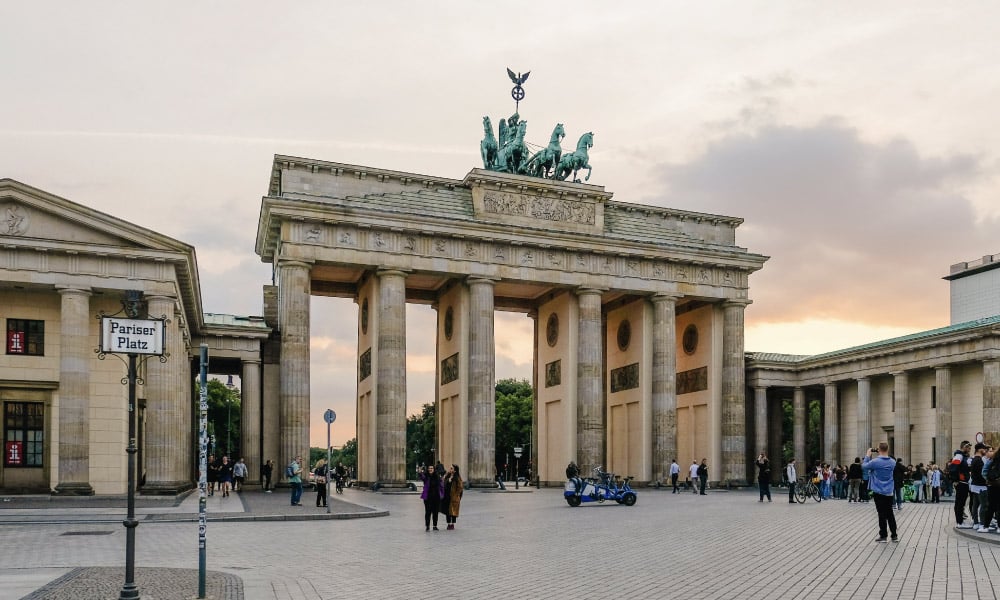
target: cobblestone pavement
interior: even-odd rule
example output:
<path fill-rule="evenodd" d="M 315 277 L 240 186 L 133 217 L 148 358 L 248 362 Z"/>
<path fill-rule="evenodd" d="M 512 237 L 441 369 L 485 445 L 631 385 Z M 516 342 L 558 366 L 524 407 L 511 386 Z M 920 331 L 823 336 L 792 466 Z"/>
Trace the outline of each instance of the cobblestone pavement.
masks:
<path fill-rule="evenodd" d="M 382 495 L 348 489 L 344 499 L 391 512 L 388 518 L 311 521 L 210 522 L 208 533 L 208 569 L 240 577 L 246 599 L 305 600 L 340 598 L 597 598 L 611 595 L 638 598 L 841 598 L 864 599 L 887 598 L 997 598 L 993 588 L 1000 586 L 1000 543 L 1000 534 L 982 534 L 979 540 L 961 536 L 953 528 L 952 504 L 908 504 L 897 514 L 901 543 L 878 544 L 875 506 L 835 501 L 790 505 L 779 490 L 773 503 L 758 503 L 756 492 L 710 492 L 708 496 L 641 490 L 635 507 L 606 504 L 568 508 L 557 489 L 514 493 L 466 492 L 456 531 L 424 532 L 422 505 L 416 495 Z M 33 525 L 4 525 L 0 561 L 0 592 L 23 572 L 57 573 L 77 567 L 120 566 L 124 561 L 124 531 L 120 526 L 108 535 L 60 535 L 72 531 L 110 530 L 106 523 Z M 143 523 L 137 531 L 137 568 L 198 569 L 197 528 L 193 523 Z M 18 598 L 34 591 L 38 586 L 9 597 Z"/>

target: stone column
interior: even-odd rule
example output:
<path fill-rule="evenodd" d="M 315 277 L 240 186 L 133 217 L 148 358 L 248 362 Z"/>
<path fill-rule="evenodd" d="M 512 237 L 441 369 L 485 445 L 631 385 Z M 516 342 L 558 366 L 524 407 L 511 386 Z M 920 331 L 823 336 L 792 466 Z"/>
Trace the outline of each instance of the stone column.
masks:
<path fill-rule="evenodd" d="M 532 308 L 527 315 L 532 319 L 533 340 L 532 379 L 533 400 L 530 448 L 531 472 L 529 480 L 538 480 L 538 459 L 537 446 L 539 418 L 538 370 L 539 364 L 539 317 L 537 308 Z"/>
<path fill-rule="evenodd" d="M 772 466 L 772 482 L 776 483 L 782 481 L 782 470 L 787 464 L 783 452 L 783 437 L 784 399 L 777 393 L 771 393 L 768 432 L 769 440 L 768 453 Z"/>
<path fill-rule="evenodd" d="M 951 369 L 946 365 L 935 369 L 936 404 L 935 415 L 935 446 L 936 462 L 941 465 L 952 456 L 952 409 L 951 386 Z"/>
<path fill-rule="evenodd" d="M 823 437 L 824 441 L 824 461 L 834 466 L 841 463 L 840 450 L 839 407 L 836 383 L 825 383 L 824 388 L 824 418 L 825 424 Z"/>
<path fill-rule="evenodd" d="M 596 466 L 604 465 L 605 421 L 605 409 L 603 383 L 602 290 L 589 288 L 577 289 L 579 309 L 577 362 L 577 434 L 578 462 L 582 474 L 589 475 Z"/>
<path fill-rule="evenodd" d="M 806 427 L 807 411 L 804 388 L 799 387 L 795 387 L 793 391 L 793 440 L 794 456 L 796 464 L 796 472 L 800 475 L 804 474 L 807 463 L 806 450 Z"/>
<path fill-rule="evenodd" d="M 233 459 L 243 458 L 247 467 L 247 476 L 246 483 L 256 485 L 260 483 L 261 451 L 261 367 L 261 360 L 246 360 L 242 362 L 241 387 L 241 456 Z"/>
<path fill-rule="evenodd" d="M 749 301 L 728 301 L 723 303 L 722 375 L 721 439 L 722 444 L 720 480 L 745 484 L 747 477 L 746 457 L 747 453 L 744 342 L 744 316 L 745 308 Z"/>
<path fill-rule="evenodd" d="M 58 479 L 55 493 L 62 495 L 93 495 L 94 491 L 89 482 L 90 432 L 89 422 L 90 370 L 89 360 L 94 355 L 89 336 L 91 322 L 89 300 L 91 293 L 90 288 L 66 287 L 56 286 L 61 296 L 60 340 Z"/>
<path fill-rule="evenodd" d="M 895 442 L 894 447 L 894 457 L 903 459 L 903 464 L 908 464 L 911 458 L 910 441 L 910 416 L 908 396 L 908 374 L 904 372 L 894 372 L 894 392 L 895 398 L 894 433 Z"/>
<path fill-rule="evenodd" d="M 768 407 L 767 386 L 759 386 L 754 388 L 754 400 L 755 432 L 753 454 L 755 456 L 761 452 L 768 453 L 769 460 L 771 459 L 768 447 Z"/>
<path fill-rule="evenodd" d="M 469 458 L 468 477 L 470 485 L 484 487 L 493 485 L 495 469 L 495 361 L 493 280 L 473 277 L 468 279 L 470 312 L 468 325 L 469 329 L 468 420 L 468 454 Z"/>
<path fill-rule="evenodd" d="M 379 270 L 377 274 L 379 281 L 377 344 L 378 351 L 376 409 L 377 478 L 380 483 L 391 486 L 404 485 L 406 480 L 406 318 L 405 273 L 397 270 Z"/>
<path fill-rule="evenodd" d="M 1000 361 L 994 359 L 983 361 L 983 431 L 986 442 L 995 445 L 1000 443 Z"/>
<path fill-rule="evenodd" d="M 281 455 L 275 467 L 275 481 L 284 480 L 284 468 L 298 455 L 308 462 L 309 453 L 310 399 L 310 379 L 309 375 L 310 359 L 310 300 L 311 288 L 310 263 L 291 260 L 280 260 L 278 267 L 279 272 L 280 322 L 281 336 L 279 393 L 280 409 L 280 435 Z M 304 471 L 309 465 L 303 465 Z"/>
<path fill-rule="evenodd" d="M 176 297 L 160 295 L 146 295 L 148 315 L 152 319 L 165 318 L 166 338 L 164 348 L 170 355 L 165 362 L 160 362 L 159 357 L 150 357 L 145 363 L 144 391 L 146 400 L 145 438 L 143 460 L 146 472 L 146 483 L 142 487 L 142 493 L 149 495 L 174 495 L 190 486 L 188 474 L 179 460 L 178 439 L 186 439 L 188 431 L 181 429 L 184 423 L 183 412 L 190 409 L 183 402 L 185 394 L 177 388 L 176 369 L 186 361 L 186 356 L 174 356 L 178 333 L 175 313 Z"/>
<path fill-rule="evenodd" d="M 669 482 L 669 469 L 671 462 L 677 458 L 676 338 L 676 325 L 675 312 L 677 296 L 665 294 L 657 294 L 652 297 L 653 311 L 652 342 L 652 395 L 651 399 L 652 417 L 652 482 Z"/>
<path fill-rule="evenodd" d="M 856 457 L 863 457 L 867 451 L 873 447 L 871 416 L 871 382 L 869 378 L 865 377 L 857 378 L 858 405 L 857 406 L 857 434 Z"/>

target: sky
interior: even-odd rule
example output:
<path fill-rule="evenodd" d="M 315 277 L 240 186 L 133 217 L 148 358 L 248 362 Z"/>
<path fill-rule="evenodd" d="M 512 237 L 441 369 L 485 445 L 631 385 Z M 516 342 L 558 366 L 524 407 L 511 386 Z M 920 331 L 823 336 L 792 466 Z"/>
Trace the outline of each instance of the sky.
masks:
<path fill-rule="evenodd" d="M 1000 5 L 987 3 L 739 1 L 695 3 L 556 3 L 515 2 L 241 3 L 7 2 L 0 7 L 0 174 L 196 246 L 205 312 L 262 314 L 261 286 L 270 281 L 270 269 L 253 253 L 257 222 L 275 153 L 460 179 L 478 165 L 483 115 L 496 122 L 514 111 L 506 69 L 530 73 L 520 111 L 532 143 L 544 146 L 555 123 L 564 123 L 567 147 L 586 131 L 594 131 L 592 183 L 614 193 L 614 200 L 743 217 L 736 243 L 771 259 L 749 279 L 752 304 L 746 310 L 746 350 L 810 355 L 948 325 L 948 266 L 1000 252 L 1000 117 L 1000 63 L 996 59 Z M 354 436 L 357 309 L 350 299 L 312 298 L 312 444 L 325 445 L 324 410 L 335 409 L 334 446 Z M 433 310 L 412 304 L 408 309 L 407 381 L 409 413 L 433 399 Z M 521 314 L 496 313 L 497 377 L 531 378 L 531 322 Z"/>

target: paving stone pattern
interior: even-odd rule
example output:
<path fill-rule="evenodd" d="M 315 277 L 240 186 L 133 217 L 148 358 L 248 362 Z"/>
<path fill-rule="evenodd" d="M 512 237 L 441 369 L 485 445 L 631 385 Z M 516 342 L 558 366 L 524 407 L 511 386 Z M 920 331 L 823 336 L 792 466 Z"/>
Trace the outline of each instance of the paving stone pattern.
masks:
<path fill-rule="evenodd" d="M 593 598 L 604 597 L 712 599 L 927 598 L 940 599 L 997 598 L 994 588 L 1000 588 L 1000 545 L 981 540 L 1000 540 L 1000 534 L 982 534 L 974 540 L 953 530 L 953 504 L 908 504 L 897 514 L 901 543 L 878 544 L 875 505 L 830 501 L 790 505 L 779 489 L 772 503 L 758 503 L 756 492 L 710 491 L 707 496 L 640 489 L 637 505 L 589 504 L 570 509 L 558 489 L 515 493 L 466 492 L 456 530 L 424 531 L 422 503 L 416 495 L 382 495 L 348 489 L 343 498 L 391 513 L 387 518 L 209 524 L 208 569 L 240 577 L 246 599 L 309 600 L 340 598 Z M 107 524 L 0 525 L 6 543 L 0 547 L 0 584 L 4 569 L 117 566 L 124 562 L 124 532 L 98 536 L 60 536 L 63 532 L 82 529 L 107 530 Z M 143 523 L 137 531 L 137 567 L 197 570 L 197 529 L 193 523 Z M 319 511 L 309 504 L 298 510 Z"/>
<path fill-rule="evenodd" d="M 23 600 L 56 600 L 113 599 L 118 598 L 125 580 L 123 567 L 77 568 L 22 599 Z M 135 582 L 143 600 L 187 600 L 197 596 L 199 574 L 197 569 L 136 568 Z M 244 598 L 242 582 L 237 576 L 213 571 L 207 571 L 205 581 L 206 597 L 221 600 L 238 600 Z"/>

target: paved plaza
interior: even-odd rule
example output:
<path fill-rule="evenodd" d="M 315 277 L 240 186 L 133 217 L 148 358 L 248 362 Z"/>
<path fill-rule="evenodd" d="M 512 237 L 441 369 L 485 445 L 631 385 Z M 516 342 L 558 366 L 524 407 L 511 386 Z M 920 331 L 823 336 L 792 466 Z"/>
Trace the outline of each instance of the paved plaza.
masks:
<path fill-rule="evenodd" d="M 219 597 L 276 600 L 311 600 L 341 598 L 602 598 L 608 596 L 642 598 L 997 598 L 994 590 L 1000 583 L 1000 542 L 1000 534 L 960 535 L 953 528 L 953 504 L 906 504 L 898 515 L 901 543 L 877 544 L 874 505 L 833 501 L 790 506 L 782 490 L 776 490 L 773 503 L 758 503 L 755 491 L 710 491 L 708 496 L 641 489 L 635 507 L 592 504 L 570 509 L 555 488 L 524 492 L 466 492 L 456 531 L 424 531 L 422 504 L 416 494 L 391 495 L 349 490 L 335 508 L 376 517 L 323 520 L 282 520 L 284 513 L 263 517 L 272 505 L 284 511 L 285 494 L 260 495 L 242 504 L 234 497 L 216 503 L 216 513 L 232 516 L 251 508 L 261 519 L 210 523 L 208 533 L 208 568 L 218 583 Z M 99 508 L 83 517 L 74 512 L 46 508 L 47 520 L 1 508 L 3 545 L 0 551 L 0 598 L 47 598 L 37 591 L 86 567 L 122 567 L 125 532 L 116 513 Z M 144 519 L 137 531 L 137 580 L 145 570 L 170 583 L 157 590 L 152 583 L 140 588 L 144 599 L 196 597 L 189 574 L 198 567 L 197 524 L 166 520 L 166 509 L 154 520 Z M 307 491 L 305 507 L 288 507 L 287 514 L 320 515 Z M 116 597 L 122 581 L 116 581 L 110 596 L 94 590 L 93 598 Z M 11 522 L 30 518 L 60 522 L 26 525 Z M 172 513 L 179 519 L 189 519 L 178 507 Z"/>

